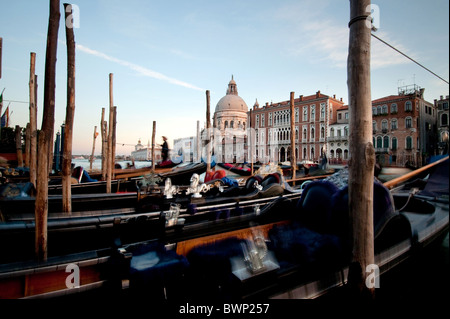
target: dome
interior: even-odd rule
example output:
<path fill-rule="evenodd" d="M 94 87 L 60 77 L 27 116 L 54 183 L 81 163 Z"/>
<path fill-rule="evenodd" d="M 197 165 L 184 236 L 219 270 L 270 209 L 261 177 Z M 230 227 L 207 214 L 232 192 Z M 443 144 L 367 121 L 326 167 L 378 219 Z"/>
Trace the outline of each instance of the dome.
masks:
<path fill-rule="evenodd" d="M 248 109 L 247 105 L 243 99 L 238 95 L 236 83 L 232 77 L 231 81 L 229 82 L 227 92 L 225 96 L 220 99 L 216 106 L 215 112 L 238 112 L 243 112 L 247 113 Z"/>
<path fill-rule="evenodd" d="M 220 99 L 216 106 L 215 112 L 232 111 L 247 112 L 248 108 L 245 102 L 242 98 L 237 95 L 226 95 Z"/>

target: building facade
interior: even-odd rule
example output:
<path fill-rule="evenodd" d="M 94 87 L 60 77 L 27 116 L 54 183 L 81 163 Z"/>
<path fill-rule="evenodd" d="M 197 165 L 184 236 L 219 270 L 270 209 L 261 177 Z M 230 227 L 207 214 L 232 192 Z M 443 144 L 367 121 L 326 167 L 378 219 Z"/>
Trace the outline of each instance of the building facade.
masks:
<path fill-rule="evenodd" d="M 441 95 L 439 100 L 435 99 L 434 102 L 435 107 L 437 110 L 437 119 L 438 141 L 438 154 L 448 154 L 449 148 L 449 96 L 447 95 L 445 99 Z"/>
<path fill-rule="evenodd" d="M 314 95 L 306 96 L 301 95 L 294 99 L 294 103 L 295 151 L 297 161 L 300 162 L 305 160 L 312 161 L 319 161 L 320 158 L 328 154 L 328 133 L 330 129 L 330 125 L 336 121 L 337 115 L 337 110 L 344 105 L 342 99 L 338 100 L 334 97 L 327 96 L 318 91 Z M 267 103 L 262 107 L 256 102 L 249 114 L 249 121 L 255 133 L 256 156 L 257 160 L 263 163 L 272 162 L 279 162 L 290 161 L 291 157 L 291 140 L 292 134 L 291 129 L 290 100 L 274 103 Z"/>
<path fill-rule="evenodd" d="M 349 159 L 349 112 L 348 105 L 345 105 L 337 109 L 335 121 L 331 121 L 331 124 L 329 125 L 328 138 L 328 151 L 327 156 L 330 164 L 341 164 L 346 165 Z"/>
<path fill-rule="evenodd" d="M 437 114 L 436 107 L 431 103 L 424 100 L 423 96 L 424 90 L 415 85 L 400 87 L 397 95 L 388 96 L 378 99 L 372 101 L 372 110 L 373 120 L 372 124 L 373 132 L 373 144 L 376 152 L 377 162 L 384 166 L 411 166 L 415 167 L 422 166 L 429 155 L 434 155 L 437 143 L 437 129 L 436 124 Z"/>

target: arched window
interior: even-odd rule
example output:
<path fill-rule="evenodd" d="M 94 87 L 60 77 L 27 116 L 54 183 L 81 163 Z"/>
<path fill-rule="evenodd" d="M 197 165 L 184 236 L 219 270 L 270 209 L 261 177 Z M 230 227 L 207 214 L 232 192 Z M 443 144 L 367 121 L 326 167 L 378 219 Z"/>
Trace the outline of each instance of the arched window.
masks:
<path fill-rule="evenodd" d="M 382 114 L 388 114 L 388 107 L 386 104 L 382 106 Z"/>
<path fill-rule="evenodd" d="M 388 122 L 385 118 L 384 121 L 383 119 L 381 123 L 382 129 L 382 131 L 385 132 L 388 130 Z"/>
<path fill-rule="evenodd" d="M 387 149 L 388 147 L 389 149 L 389 138 L 388 136 L 384 136 L 383 141 L 383 147 Z"/>
<path fill-rule="evenodd" d="M 412 105 L 411 101 L 407 101 L 405 104 L 405 111 L 412 111 Z"/>
<path fill-rule="evenodd" d="M 311 139 L 314 140 L 315 138 L 315 132 L 314 128 L 311 128 Z"/>
<path fill-rule="evenodd" d="M 335 132 L 334 128 L 331 128 L 330 131 L 330 137 L 334 137 L 335 136 Z"/>
<path fill-rule="evenodd" d="M 321 139 L 325 138 L 325 128 L 323 127 L 321 127 L 321 131 L 320 136 Z"/>
<path fill-rule="evenodd" d="M 377 106 L 377 114 L 382 114 L 382 110 L 381 106 Z"/>
<path fill-rule="evenodd" d="M 381 148 L 383 147 L 382 144 L 383 140 L 382 142 L 382 137 L 380 136 L 377 137 L 376 146 L 377 148 Z"/>
<path fill-rule="evenodd" d="M 413 141 L 411 136 L 407 136 L 406 139 L 406 149 L 411 150 L 413 147 Z"/>
<path fill-rule="evenodd" d="M 392 145 L 391 149 L 393 150 L 397 150 L 397 139 L 398 138 L 394 137 L 392 139 Z"/>
<path fill-rule="evenodd" d="M 373 115 L 377 115 L 377 108 L 376 107 L 372 107 L 372 113 Z"/>
<path fill-rule="evenodd" d="M 377 125 L 376 121 L 373 121 L 372 124 L 373 133 L 375 133 L 377 130 Z"/>
<path fill-rule="evenodd" d="M 392 119 L 391 122 L 391 130 L 397 130 L 398 128 L 398 123 L 397 119 Z"/>
<path fill-rule="evenodd" d="M 398 108 L 396 103 L 392 103 L 394 104 L 391 104 L 391 114 L 396 114 L 398 112 Z"/>
<path fill-rule="evenodd" d="M 405 127 L 408 128 L 412 128 L 412 118 L 410 117 L 406 117 L 405 120 Z"/>

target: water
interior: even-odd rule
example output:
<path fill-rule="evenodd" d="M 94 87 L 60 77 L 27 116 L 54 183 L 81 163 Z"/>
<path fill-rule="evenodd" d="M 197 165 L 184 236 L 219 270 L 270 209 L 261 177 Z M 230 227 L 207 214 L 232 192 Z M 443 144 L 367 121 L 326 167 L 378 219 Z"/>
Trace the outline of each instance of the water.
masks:
<path fill-rule="evenodd" d="M 83 169 L 89 170 L 90 168 L 90 161 L 87 159 L 72 159 L 72 164 L 76 165 L 75 166 L 75 167 L 79 166 L 83 167 Z M 150 161 L 135 161 L 134 163 L 136 168 L 150 167 L 152 165 Z M 92 169 L 95 170 L 101 170 L 101 161 L 100 159 L 96 159 L 93 163 Z M 117 161 L 116 164 L 120 164 L 122 168 L 127 168 L 128 165 L 132 165 L 132 161 L 128 161 L 124 160 L 125 161 Z"/>

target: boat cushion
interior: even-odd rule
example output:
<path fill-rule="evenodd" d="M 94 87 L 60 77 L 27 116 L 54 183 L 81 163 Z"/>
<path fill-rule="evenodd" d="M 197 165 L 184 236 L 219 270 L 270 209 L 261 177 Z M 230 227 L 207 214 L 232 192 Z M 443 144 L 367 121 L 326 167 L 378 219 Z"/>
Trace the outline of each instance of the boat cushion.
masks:
<path fill-rule="evenodd" d="M 281 265 L 290 265 L 294 264 L 307 266 L 318 265 L 327 265 L 331 266 L 341 262 L 343 257 L 342 241 L 338 236 L 331 234 L 322 234 L 307 228 L 296 222 L 279 226 L 272 228 L 269 232 L 269 236 L 270 242 L 268 246 L 270 250 L 274 251 L 277 258 Z"/>
<path fill-rule="evenodd" d="M 332 219 L 331 215 L 332 199 L 333 195 L 337 193 L 338 189 L 334 184 L 328 181 L 315 181 L 306 185 L 305 189 L 303 190 L 302 195 L 297 204 L 297 219 L 303 226 L 320 233 L 329 233 L 333 225 L 331 223 Z"/>
<path fill-rule="evenodd" d="M 232 287 L 233 278 L 231 260 L 232 257 L 243 256 L 241 245 L 242 240 L 235 237 L 228 238 L 201 245 L 194 248 L 186 255 L 189 262 L 188 281 L 192 283 L 192 293 L 196 298 L 213 299 L 220 299 L 227 298 L 228 294 L 233 294 Z"/>
<path fill-rule="evenodd" d="M 187 259 L 183 256 L 179 255 L 174 251 L 165 249 L 164 245 L 157 243 L 152 243 L 137 246 L 126 250 L 133 254 L 130 264 L 129 274 L 130 276 L 130 289 L 138 290 L 151 291 L 161 294 L 163 291 L 163 287 L 166 287 L 175 281 L 180 279 L 188 266 Z"/>

